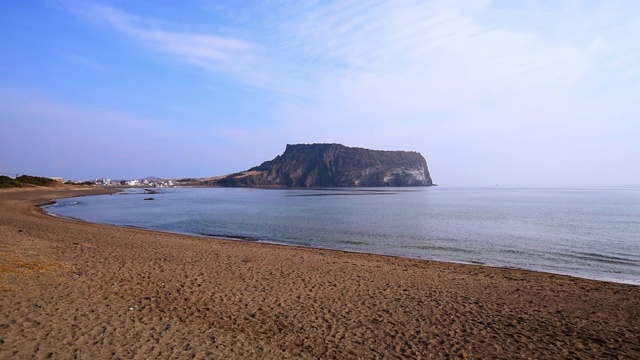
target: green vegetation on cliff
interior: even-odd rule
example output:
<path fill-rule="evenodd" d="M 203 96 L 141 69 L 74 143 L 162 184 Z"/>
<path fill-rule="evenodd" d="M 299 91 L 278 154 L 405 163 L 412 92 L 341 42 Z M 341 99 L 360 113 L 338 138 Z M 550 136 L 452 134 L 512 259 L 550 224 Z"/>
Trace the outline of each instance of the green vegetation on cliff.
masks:
<path fill-rule="evenodd" d="M 27 175 L 23 175 L 14 179 L 6 176 L 0 176 L 0 188 L 9 188 L 29 186 L 50 186 L 56 183 L 56 181 L 52 179 L 43 177 L 31 176 Z"/>

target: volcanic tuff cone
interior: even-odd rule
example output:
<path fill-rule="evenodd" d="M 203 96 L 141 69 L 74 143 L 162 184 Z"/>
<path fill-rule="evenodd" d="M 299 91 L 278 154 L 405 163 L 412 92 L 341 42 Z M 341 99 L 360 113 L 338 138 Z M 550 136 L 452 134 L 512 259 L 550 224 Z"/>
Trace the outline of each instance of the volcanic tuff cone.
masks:
<path fill-rule="evenodd" d="M 287 146 L 284 153 L 269 161 L 263 163 L 246 171 L 207 181 L 207 185 L 212 185 L 234 187 L 347 187 L 351 186 L 368 187 L 391 186 L 429 186 L 433 185 L 428 169 L 426 160 L 420 153 L 407 151 L 386 151 L 347 147 L 339 144 L 299 144 Z"/>

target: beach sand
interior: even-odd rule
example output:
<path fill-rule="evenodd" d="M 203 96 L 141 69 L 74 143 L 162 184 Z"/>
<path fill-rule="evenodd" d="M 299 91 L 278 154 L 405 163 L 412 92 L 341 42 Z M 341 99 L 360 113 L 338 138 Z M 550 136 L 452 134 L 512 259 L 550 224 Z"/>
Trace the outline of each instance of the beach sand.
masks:
<path fill-rule="evenodd" d="M 49 199 L 105 191 L 40 188 L 23 190 L 0 190 L 0 359 L 119 359 L 181 358 L 212 359 L 374 359 L 379 358 L 458 359 L 596 359 L 611 358 L 640 359 L 640 286 L 593 281 L 550 274 L 388 257 L 186 236 L 87 223 L 48 216 L 35 207 Z"/>

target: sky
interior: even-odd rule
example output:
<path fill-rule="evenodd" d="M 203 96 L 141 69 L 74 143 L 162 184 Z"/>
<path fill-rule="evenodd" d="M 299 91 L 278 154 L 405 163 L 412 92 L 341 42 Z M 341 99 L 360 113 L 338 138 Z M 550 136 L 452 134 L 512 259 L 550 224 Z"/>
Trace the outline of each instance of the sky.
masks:
<path fill-rule="evenodd" d="M 289 143 L 333 143 L 373 149 L 419 151 L 426 159 L 434 182 L 444 186 L 640 186 L 640 1 L 521 0 L 419 1 L 339 0 L 193 1 L 0 1 L 0 172 L 5 175 L 24 174 L 79 180 L 110 179 L 207 177 L 243 171 L 281 154 Z"/>

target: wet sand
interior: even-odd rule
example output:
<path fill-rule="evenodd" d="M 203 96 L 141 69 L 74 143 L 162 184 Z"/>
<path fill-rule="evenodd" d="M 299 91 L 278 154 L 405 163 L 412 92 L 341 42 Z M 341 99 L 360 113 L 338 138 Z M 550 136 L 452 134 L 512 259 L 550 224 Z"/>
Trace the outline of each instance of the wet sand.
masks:
<path fill-rule="evenodd" d="M 105 191 L 40 188 L 24 190 L 0 190 L 0 359 L 56 358 L 103 359 L 193 358 L 268 359 L 391 359 L 395 358 L 438 359 L 569 359 L 640 359 L 640 286 L 601 282 L 550 274 L 273 245 L 195 237 L 85 223 L 45 215 L 35 206 L 49 199 Z"/>

